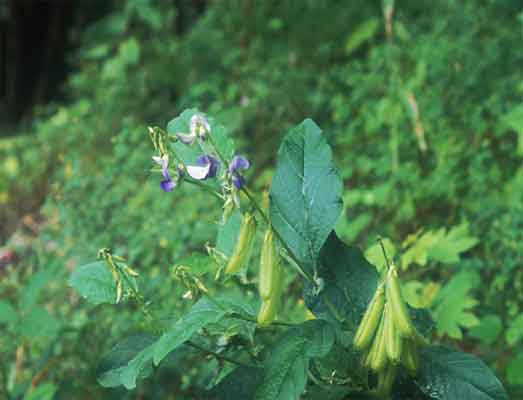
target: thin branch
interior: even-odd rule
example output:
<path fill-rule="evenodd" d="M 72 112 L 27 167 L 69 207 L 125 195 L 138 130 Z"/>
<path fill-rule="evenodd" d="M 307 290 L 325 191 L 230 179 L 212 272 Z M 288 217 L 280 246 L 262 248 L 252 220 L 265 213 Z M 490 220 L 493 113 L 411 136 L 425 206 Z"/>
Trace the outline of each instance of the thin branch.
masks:
<path fill-rule="evenodd" d="M 234 359 L 227 356 L 221 355 L 209 349 L 207 349 L 191 341 L 188 341 L 184 343 L 189 346 L 199 350 L 210 355 L 211 355 L 220 360 L 226 361 L 237 365 L 239 366 L 251 368 L 257 366 L 249 364 L 248 364 Z"/>

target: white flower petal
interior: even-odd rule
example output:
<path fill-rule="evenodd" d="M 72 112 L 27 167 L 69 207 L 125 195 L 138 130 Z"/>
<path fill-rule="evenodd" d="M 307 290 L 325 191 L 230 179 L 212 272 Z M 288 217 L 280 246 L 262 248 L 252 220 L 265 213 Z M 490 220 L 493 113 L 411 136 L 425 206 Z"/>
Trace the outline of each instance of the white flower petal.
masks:
<path fill-rule="evenodd" d="M 187 166 L 187 171 L 190 176 L 195 179 L 200 180 L 205 179 L 208 175 L 211 165 L 210 163 L 204 166 L 190 166 L 192 165 Z"/>

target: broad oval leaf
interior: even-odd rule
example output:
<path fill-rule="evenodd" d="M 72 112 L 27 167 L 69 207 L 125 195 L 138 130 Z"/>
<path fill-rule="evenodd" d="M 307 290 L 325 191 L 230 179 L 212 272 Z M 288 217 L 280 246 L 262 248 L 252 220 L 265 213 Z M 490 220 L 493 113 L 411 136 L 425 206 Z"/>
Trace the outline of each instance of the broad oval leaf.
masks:
<path fill-rule="evenodd" d="M 307 119 L 291 130 L 283 141 L 278 152 L 278 163 L 276 172 L 272 182 L 271 191 L 270 213 L 271 223 L 303 269 L 311 273 L 315 268 L 320 250 L 339 217 L 342 210 L 342 181 L 335 167 L 332 157 L 332 152 L 319 128 L 311 119 Z"/>
<path fill-rule="evenodd" d="M 218 322 L 226 313 L 225 309 L 220 307 L 214 302 L 204 297 L 192 306 L 190 310 L 169 328 L 154 345 L 154 364 L 157 365 L 172 351 L 191 338 L 192 335 L 202 328 L 209 324 Z"/>
<path fill-rule="evenodd" d="M 206 398 L 208 400 L 238 399 L 247 400 L 253 400 L 257 388 L 262 383 L 264 375 L 263 370 L 264 369 L 251 367 L 238 367 L 231 372 L 216 386 L 211 390 Z"/>
<path fill-rule="evenodd" d="M 288 330 L 275 345 L 265 362 L 265 379 L 258 389 L 255 396 L 255 400 L 288 400 L 299 399 L 304 390 L 307 383 L 307 371 L 310 358 L 323 356 L 328 353 L 334 342 L 334 330 L 328 322 L 320 320 L 311 320 Z"/>
<path fill-rule="evenodd" d="M 109 269 L 104 261 L 99 261 L 78 267 L 71 275 L 69 282 L 71 286 L 79 292 L 81 296 L 90 302 L 96 305 L 104 303 L 114 304 L 116 301 L 116 284 Z"/>
<path fill-rule="evenodd" d="M 152 374 L 153 370 L 152 365 L 152 345 L 155 341 L 156 337 L 148 334 L 130 336 L 120 342 L 103 358 L 100 368 L 101 373 L 98 378 L 98 382 L 105 387 L 116 387 L 122 385 L 128 389 L 132 389 L 136 387 L 136 381 L 147 377 Z"/>
<path fill-rule="evenodd" d="M 420 373 L 416 383 L 424 393 L 434 399 L 445 400 L 465 399 L 470 400 L 508 400 L 507 395 L 501 383 L 489 368 L 480 360 L 472 355 L 456 351 L 440 346 L 429 346 L 422 349 L 422 361 Z"/>

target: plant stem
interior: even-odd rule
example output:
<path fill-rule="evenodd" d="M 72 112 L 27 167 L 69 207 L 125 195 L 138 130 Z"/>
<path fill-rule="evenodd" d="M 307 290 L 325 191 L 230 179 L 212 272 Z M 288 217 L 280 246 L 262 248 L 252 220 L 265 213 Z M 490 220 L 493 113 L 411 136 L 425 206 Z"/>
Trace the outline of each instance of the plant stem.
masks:
<path fill-rule="evenodd" d="M 387 269 L 390 269 L 390 263 L 384 246 L 383 241 L 381 237 L 378 237 L 378 241 L 382 250 L 387 266 Z"/>
<path fill-rule="evenodd" d="M 234 359 L 227 356 L 221 355 L 209 349 L 207 349 L 191 341 L 186 341 L 185 344 L 196 349 L 213 356 L 218 359 L 229 362 L 235 364 L 239 366 L 250 368 L 257 367 L 254 365 L 248 364 Z"/>
<path fill-rule="evenodd" d="M 192 178 L 186 176 L 182 179 L 186 182 L 200 187 L 217 198 L 222 201 L 224 200 L 222 195 L 214 190 L 212 187 Z"/>
<path fill-rule="evenodd" d="M 257 325 L 257 320 L 253 318 L 246 317 L 242 315 L 237 313 L 234 313 L 230 316 L 233 318 L 240 319 L 249 322 L 256 323 Z M 296 325 L 288 322 L 280 321 L 275 321 L 271 323 L 273 324 L 271 325 L 276 325 L 288 327 L 292 327 Z"/>

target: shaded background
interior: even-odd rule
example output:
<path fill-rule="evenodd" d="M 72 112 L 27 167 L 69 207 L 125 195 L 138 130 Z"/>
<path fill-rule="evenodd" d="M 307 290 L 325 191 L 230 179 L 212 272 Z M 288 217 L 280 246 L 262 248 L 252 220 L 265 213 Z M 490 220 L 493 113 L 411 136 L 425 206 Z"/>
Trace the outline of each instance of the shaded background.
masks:
<path fill-rule="evenodd" d="M 15 399 L 40 389 L 39 398 L 198 398 L 210 379 L 203 363 L 194 362 L 202 370 L 190 372 L 169 365 L 132 393 L 103 389 L 95 383 L 100 356 L 116 342 L 117 336 L 145 328 L 143 318 L 130 307 L 88 307 L 67 288 L 67 276 L 76 265 L 93 260 L 99 247 L 112 246 L 148 275 L 143 291 L 155 296 L 155 313 L 166 318 L 181 309 L 176 281 L 164 278 L 168 267 L 177 259 L 213 239 L 220 208 L 200 195 L 183 190 L 169 195 L 159 192 L 157 180 L 146 177 L 152 151 L 147 135 L 147 125 L 164 125 L 187 107 L 197 107 L 222 121 L 253 162 L 250 179 L 261 188 L 268 184 L 279 140 L 288 128 L 311 116 L 322 128 L 332 145 L 345 184 L 344 213 L 336 231 L 345 239 L 371 251 L 377 234 L 390 238 L 402 263 L 410 301 L 430 307 L 438 326 L 433 339 L 475 353 L 487 362 L 516 396 L 523 382 L 523 294 L 523 171 L 523 83 L 522 10 L 519 0 L 398 1 L 392 14 L 385 14 L 379 1 L 190 1 L 176 0 L 68 1 L 4 0 L 0 2 L 0 308 L 1 394 Z M 295 284 L 288 293 L 298 299 L 300 287 Z"/>

